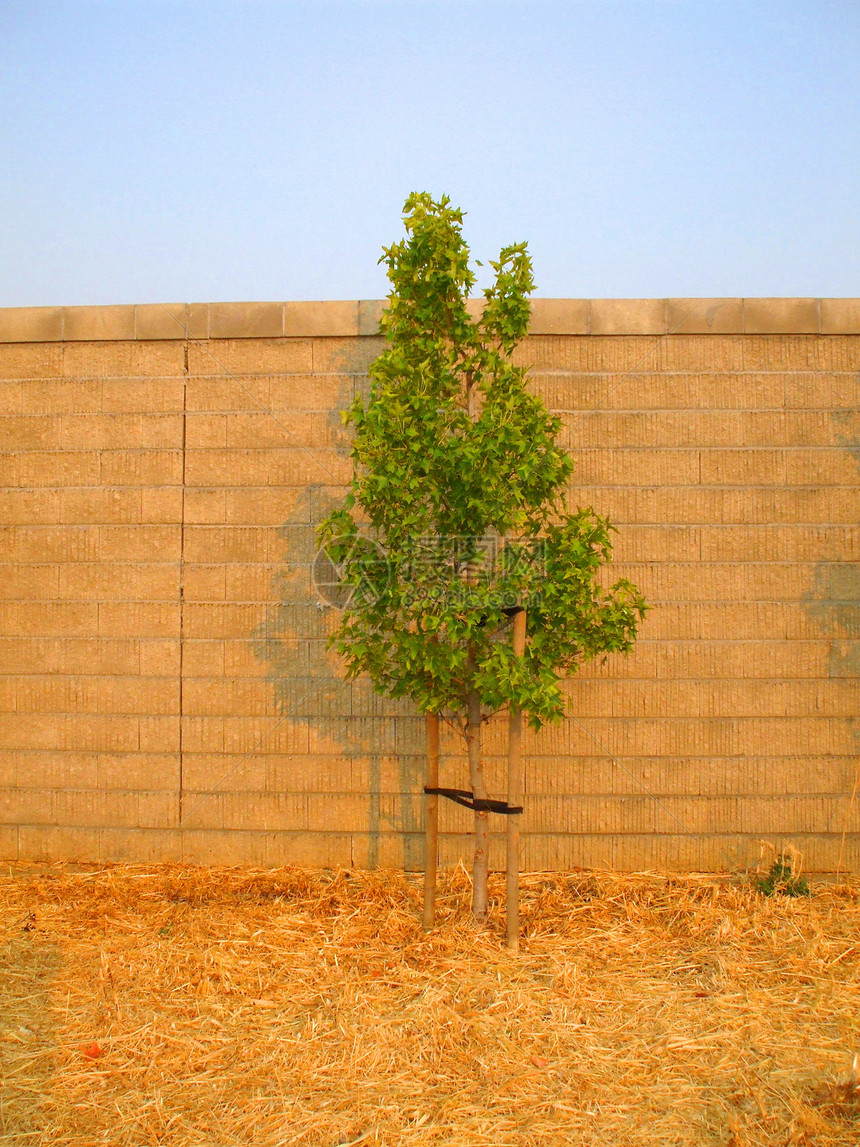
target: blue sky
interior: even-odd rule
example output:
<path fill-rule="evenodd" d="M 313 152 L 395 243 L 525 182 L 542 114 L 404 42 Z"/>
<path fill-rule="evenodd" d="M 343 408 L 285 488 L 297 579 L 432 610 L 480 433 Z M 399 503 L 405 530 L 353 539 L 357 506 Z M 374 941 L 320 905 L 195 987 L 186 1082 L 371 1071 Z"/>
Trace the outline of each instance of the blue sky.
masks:
<path fill-rule="evenodd" d="M 400 208 L 411 189 L 447 195 L 467 212 L 465 232 L 475 258 L 492 258 L 503 244 L 528 240 L 541 297 L 860 296 L 858 247 L 860 186 L 860 3 L 856 0 L 745 2 L 698 0 L 230 0 L 101 3 L 1 0 L 0 25 L 0 306 L 280 299 L 379 298 L 388 291 L 379 251 L 401 235 Z"/>

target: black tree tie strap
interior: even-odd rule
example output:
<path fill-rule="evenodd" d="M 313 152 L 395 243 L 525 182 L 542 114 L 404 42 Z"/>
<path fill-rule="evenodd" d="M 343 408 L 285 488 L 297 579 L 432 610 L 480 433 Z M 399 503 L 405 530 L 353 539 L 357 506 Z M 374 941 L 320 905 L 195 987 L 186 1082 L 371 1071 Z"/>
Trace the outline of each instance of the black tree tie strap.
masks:
<path fill-rule="evenodd" d="M 424 786 L 424 793 L 428 795 L 439 795 L 473 811 L 499 813 L 505 815 L 519 814 L 524 811 L 522 806 L 510 806 L 507 802 L 489 799 L 475 798 L 472 791 L 430 787 Z"/>

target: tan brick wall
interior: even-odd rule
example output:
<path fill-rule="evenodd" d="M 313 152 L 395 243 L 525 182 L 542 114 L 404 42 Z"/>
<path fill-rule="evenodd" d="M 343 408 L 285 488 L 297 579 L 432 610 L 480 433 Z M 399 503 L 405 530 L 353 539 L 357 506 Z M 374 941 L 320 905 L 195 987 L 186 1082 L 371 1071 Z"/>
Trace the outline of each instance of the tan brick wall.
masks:
<path fill-rule="evenodd" d="M 0 310 L 0 857 L 420 866 L 422 846 L 422 723 L 409 708 L 337 677 L 323 646 L 332 618 L 313 590 L 314 527 L 351 474 L 338 412 L 365 383 L 381 303 L 369 301 Z M 610 514 L 618 528 L 615 571 L 635 579 L 653 604 L 633 656 L 590 667 L 566 684 L 571 716 L 561 725 L 527 736 L 524 864 L 531 869 L 602 865 L 620 868 L 720 869 L 755 861 L 761 840 L 793 842 L 813 871 L 860 870 L 858 647 L 860 304 L 857 300 L 539 300 L 521 359 L 532 367 L 533 387 L 560 416 L 577 466 L 570 499 Z M 468 855 L 469 814 L 447 803 L 442 811 L 444 861 Z M 505 722 L 494 721 L 486 735 L 491 787 L 504 790 Z M 445 736 L 442 783 L 463 784 L 464 746 Z M 494 837 L 493 863 L 502 864 L 502 837 Z"/>

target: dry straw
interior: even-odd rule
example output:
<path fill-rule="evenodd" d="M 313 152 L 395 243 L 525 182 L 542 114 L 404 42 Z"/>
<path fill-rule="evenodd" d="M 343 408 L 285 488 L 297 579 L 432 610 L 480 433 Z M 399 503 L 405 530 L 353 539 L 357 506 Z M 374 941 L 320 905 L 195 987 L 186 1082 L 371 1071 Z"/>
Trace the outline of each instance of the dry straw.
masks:
<path fill-rule="evenodd" d="M 854 1058 L 860 1039 L 860 886 L 815 886 L 809 898 L 765 897 L 739 877 L 583 874 L 523 876 L 521 954 L 504 946 L 503 875 L 491 877 L 491 926 L 477 931 L 469 919 L 469 877 L 462 868 L 440 876 L 436 932 L 422 932 L 421 881 L 399 873 L 118 866 L 78 871 L 10 867 L 1 880 L 0 1143 L 200 1147 L 375 1144 L 542 1145 L 686 1144 L 743 1147 L 806 1144 L 833 1147 L 860 1143 L 860 1097 Z"/>

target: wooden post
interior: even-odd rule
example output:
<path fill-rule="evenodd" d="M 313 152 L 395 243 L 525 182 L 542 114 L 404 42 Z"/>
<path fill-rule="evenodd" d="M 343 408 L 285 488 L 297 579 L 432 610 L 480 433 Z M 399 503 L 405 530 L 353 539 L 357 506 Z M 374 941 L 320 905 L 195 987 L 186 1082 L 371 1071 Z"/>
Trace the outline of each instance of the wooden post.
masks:
<path fill-rule="evenodd" d="M 424 868 L 425 874 L 423 916 L 423 926 L 426 931 L 435 925 L 435 900 L 437 869 L 438 831 L 438 796 L 427 794 L 425 798 L 425 845 Z M 439 787 L 439 714 L 429 713 L 426 716 L 426 785 L 429 789 Z"/>
<path fill-rule="evenodd" d="M 488 907 L 489 814 L 485 806 L 474 810 L 474 836 L 472 906 L 472 914 L 476 922 L 482 923 L 487 919 Z M 469 762 L 470 785 L 475 803 L 486 801 L 488 797 L 482 759 L 482 719 L 480 698 L 476 690 L 469 690 L 467 699 L 468 715 L 466 734 Z"/>
<path fill-rule="evenodd" d="M 507 945 L 514 952 L 518 952 L 519 944 L 519 838 L 520 814 L 508 814 L 506 829 L 507 857 L 506 865 L 507 873 L 506 917 L 507 923 Z M 507 802 L 509 806 L 521 806 L 523 790 L 521 762 L 521 745 L 522 717 L 518 707 L 511 705 L 509 717 L 509 732 Z M 523 657 L 525 649 L 527 613 L 522 609 L 513 617 L 513 651 L 515 656 Z"/>

